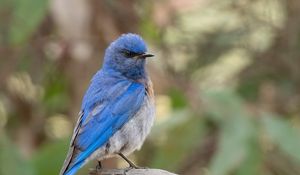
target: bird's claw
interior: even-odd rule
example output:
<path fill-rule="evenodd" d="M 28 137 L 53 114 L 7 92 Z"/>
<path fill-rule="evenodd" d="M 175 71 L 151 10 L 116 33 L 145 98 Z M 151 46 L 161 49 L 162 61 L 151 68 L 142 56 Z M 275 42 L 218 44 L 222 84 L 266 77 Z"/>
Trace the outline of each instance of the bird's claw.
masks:
<path fill-rule="evenodd" d="M 96 171 L 101 171 L 102 169 L 102 165 L 100 161 L 98 161 L 98 164 L 96 166 Z"/>

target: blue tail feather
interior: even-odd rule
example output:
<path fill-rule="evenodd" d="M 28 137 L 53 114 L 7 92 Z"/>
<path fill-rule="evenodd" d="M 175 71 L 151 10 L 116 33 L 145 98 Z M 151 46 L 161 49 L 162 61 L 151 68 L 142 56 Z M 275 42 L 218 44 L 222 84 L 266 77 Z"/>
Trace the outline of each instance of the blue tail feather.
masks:
<path fill-rule="evenodd" d="M 84 162 L 79 162 L 77 163 L 71 167 L 68 171 L 67 171 L 62 175 L 75 175 L 78 170 L 82 167 L 83 163 Z"/>

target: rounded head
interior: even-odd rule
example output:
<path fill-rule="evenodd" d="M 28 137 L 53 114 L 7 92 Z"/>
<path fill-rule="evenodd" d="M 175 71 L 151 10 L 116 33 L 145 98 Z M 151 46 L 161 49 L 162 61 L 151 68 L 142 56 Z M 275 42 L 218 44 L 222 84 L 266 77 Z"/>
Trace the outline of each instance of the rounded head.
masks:
<path fill-rule="evenodd" d="M 126 76 L 130 78 L 141 78 L 141 76 L 146 76 L 145 73 L 145 61 L 146 57 L 152 57 L 153 55 L 145 53 L 147 52 L 147 48 L 146 44 L 142 38 L 138 35 L 137 34 L 127 33 L 129 34 L 124 34 L 110 44 L 110 46 L 106 49 L 103 68 L 105 69 L 109 69 L 114 71 L 119 72 Z"/>
<path fill-rule="evenodd" d="M 137 34 L 127 33 L 129 34 L 124 34 L 119 37 L 118 39 L 113 42 L 111 46 L 113 45 L 118 48 L 121 49 L 127 50 L 136 53 L 145 53 L 147 50 L 146 44 L 142 38 L 138 35 Z"/>

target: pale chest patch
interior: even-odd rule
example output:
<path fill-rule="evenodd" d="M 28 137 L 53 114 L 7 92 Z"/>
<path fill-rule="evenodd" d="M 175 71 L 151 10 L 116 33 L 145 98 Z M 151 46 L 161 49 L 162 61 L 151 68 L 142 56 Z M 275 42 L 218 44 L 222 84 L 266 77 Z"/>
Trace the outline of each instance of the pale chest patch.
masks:
<path fill-rule="evenodd" d="M 118 153 L 122 153 L 126 155 L 130 154 L 134 151 L 140 149 L 147 136 L 150 132 L 152 126 L 154 122 L 155 115 L 155 111 L 154 100 L 147 94 L 141 108 L 125 125 L 110 138 L 108 142 L 94 152 L 91 156 L 87 161 L 97 158 L 99 160 L 105 159 L 105 158 L 114 156 Z"/>

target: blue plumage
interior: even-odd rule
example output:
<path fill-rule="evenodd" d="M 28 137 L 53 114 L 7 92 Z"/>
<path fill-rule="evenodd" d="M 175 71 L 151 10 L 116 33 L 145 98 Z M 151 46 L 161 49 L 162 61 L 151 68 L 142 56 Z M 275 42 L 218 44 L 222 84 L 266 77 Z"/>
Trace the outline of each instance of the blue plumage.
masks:
<path fill-rule="evenodd" d="M 153 123 L 154 117 L 154 105 L 153 92 L 150 80 L 145 69 L 145 63 L 146 57 L 154 56 L 150 54 L 146 54 L 147 48 L 142 38 L 134 34 L 125 34 L 112 43 L 107 49 L 105 53 L 103 68 L 95 74 L 87 91 L 83 99 L 80 115 L 72 137 L 69 152 L 60 174 L 63 175 L 73 175 L 88 161 L 95 158 L 101 160 L 108 157 L 114 156 L 118 154 L 129 154 L 135 150 L 140 148 L 145 138 L 148 134 Z"/>

